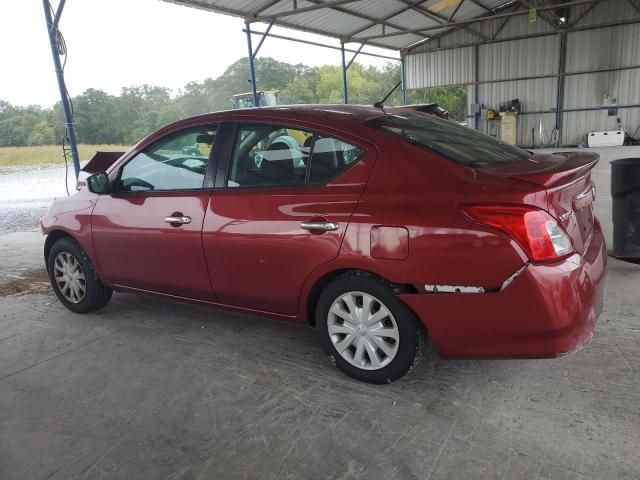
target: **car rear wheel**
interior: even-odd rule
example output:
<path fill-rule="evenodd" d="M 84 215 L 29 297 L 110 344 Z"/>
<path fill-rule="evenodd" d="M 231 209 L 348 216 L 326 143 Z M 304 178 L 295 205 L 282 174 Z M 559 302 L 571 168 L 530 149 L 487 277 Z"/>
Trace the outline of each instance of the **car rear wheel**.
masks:
<path fill-rule="evenodd" d="M 325 289 L 319 299 L 316 309 L 317 326 L 323 346 L 331 361 L 346 374 L 358 380 L 376 384 L 389 383 L 403 376 L 416 365 L 422 354 L 424 344 L 423 331 L 414 315 L 406 305 L 398 299 L 390 287 L 375 277 L 357 272 L 352 272 L 340 276 Z"/>
<path fill-rule="evenodd" d="M 111 298 L 113 291 L 101 282 L 85 252 L 75 240 L 67 237 L 56 241 L 50 250 L 47 260 L 47 267 L 50 280 L 56 296 L 65 307 L 76 313 L 87 313 L 101 309 L 108 303 Z"/>

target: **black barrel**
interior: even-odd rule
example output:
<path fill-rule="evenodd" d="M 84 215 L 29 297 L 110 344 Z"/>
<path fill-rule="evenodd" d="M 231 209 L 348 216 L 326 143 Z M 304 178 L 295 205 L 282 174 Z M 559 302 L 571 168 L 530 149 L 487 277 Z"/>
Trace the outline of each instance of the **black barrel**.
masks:
<path fill-rule="evenodd" d="M 613 202 L 612 208 L 613 226 L 613 256 L 628 259 L 640 259 L 640 158 L 629 158 L 611 161 L 612 168 L 611 173 L 611 191 Z"/>

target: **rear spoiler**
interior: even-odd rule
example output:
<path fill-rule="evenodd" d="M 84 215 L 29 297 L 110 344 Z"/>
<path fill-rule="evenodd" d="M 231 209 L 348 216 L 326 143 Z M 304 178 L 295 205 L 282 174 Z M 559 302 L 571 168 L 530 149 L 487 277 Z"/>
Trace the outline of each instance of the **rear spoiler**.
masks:
<path fill-rule="evenodd" d="M 395 107 L 396 108 L 402 110 L 411 110 L 429 114 L 448 120 L 449 113 L 445 110 L 440 107 L 435 103 L 431 103 L 427 104 L 417 104 Z"/>

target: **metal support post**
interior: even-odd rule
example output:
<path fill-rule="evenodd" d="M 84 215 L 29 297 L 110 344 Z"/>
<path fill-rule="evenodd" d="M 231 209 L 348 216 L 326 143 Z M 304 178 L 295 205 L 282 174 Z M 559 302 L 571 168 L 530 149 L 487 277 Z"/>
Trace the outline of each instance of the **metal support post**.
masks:
<path fill-rule="evenodd" d="M 341 50 L 342 68 L 342 72 L 343 94 L 343 100 L 344 104 L 348 104 L 347 78 L 347 67 L 345 57 L 345 52 L 344 43 L 341 43 Z"/>
<path fill-rule="evenodd" d="M 264 41 L 268 35 L 276 19 L 273 19 L 269 24 L 265 32 L 261 33 L 261 38 L 255 50 L 253 50 L 252 45 L 250 23 L 245 23 L 246 28 L 243 30 L 246 34 L 247 38 L 249 67 L 252 87 L 252 94 L 254 107 L 260 107 L 257 91 L 255 75 L 254 61 Z"/>
<path fill-rule="evenodd" d="M 402 104 L 405 105 L 407 104 L 407 77 L 405 71 L 404 55 L 403 55 L 401 60 L 400 61 L 400 82 L 402 82 Z"/>
<path fill-rule="evenodd" d="M 562 30 L 559 34 L 560 38 L 559 63 L 557 90 L 556 117 L 557 142 L 556 147 L 562 145 L 563 118 L 564 106 L 565 82 L 566 61 L 567 41 L 567 32 Z"/>
<path fill-rule="evenodd" d="M 69 95 L 66 87 L 63 70 L 60 59 L 60 53 L 58 43 L 58 26 L 66 0 L 60 0 L 59 4 L 54 17 L 52 17 L 52 8 L 49 0 L 43 0 L 43 4 L 51 50 L 53 60 L 58 83 L 62 107 L 65 119 L 65 130 L 71 152 L 73 166 L 76 178 L 78 178 L 80 167 L 76 138 Z"/>
<path fill-rule="evenodd" d="M 274 18 L 269 24 L 267 28 L 264 33 L 263 32 L 260 40 L 255 50 L 252 54 L 254 61 L 264 41 L 269 34 L 270 31 L 272 27 L 275 22 Z"/>
<path fill-rule="evenodd" d="M 250 27 L 250 23 L 245 23 L 245 28 L 247 41 L 248 53 L 249 69 L 251 85 L 253 101 L 254 107 L 259 107 L 259 103 L 256 85 L 256 82 L 254 66 L 254 56 L 252 46 L 251 32 Z"/>
<path fill-rule="evenodd" d="M 346 66 L 346 70 L 348 70 L 356 58 L 357 56 L 361 51 L 365 44 L 364 41 L 360 46 L 354 53 L 354 54 L 351 59 L 347 64 Z"/>
<path fill-rule="evenodd" d="M 474 102 L 476 105 L 480 105 L 479 98 L 479 92 L 480 86 L 478 82 L 480 81 L 479 74 L 479 47 L 477 44 L 474 48 L 474 73 L 475 77 L 474 94 Z M 480 111 L 475 113 L 475 120 L 474 125 L 476 130 L 480 129 L 481 114 L 482 108 Z"/>
<path fill-rule="evenodd" d="M 401 54 L 400 68 L 401 84 L 401 97 L 402 105 L 407 105 L 407 93 L 406 84 L 405 61 L 405 55 Z"/>

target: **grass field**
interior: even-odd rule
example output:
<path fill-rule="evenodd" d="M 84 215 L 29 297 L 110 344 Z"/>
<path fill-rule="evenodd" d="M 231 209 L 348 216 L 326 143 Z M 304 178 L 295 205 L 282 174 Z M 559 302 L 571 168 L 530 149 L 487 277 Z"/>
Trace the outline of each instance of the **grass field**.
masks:
<path fill-rule="evenodd" d="M 46 164 L 63 164 L 62 149 L 60 145 L 45 145 L 43 146 L 0 147 L 0 167 L 15 166 L 22 166 Z M 96 151 L 124 151 L 128 150 L 129 146 L 113 145 L 88 145 L 82 144 L 78 146 L 80 161 L 88 160 L 94 155 Z"/>

